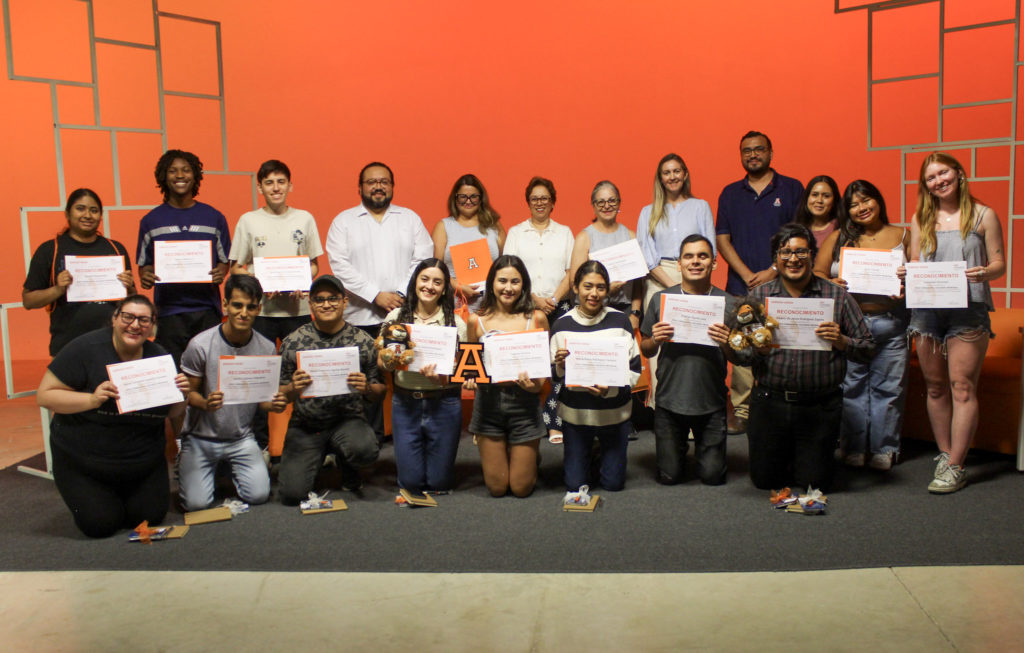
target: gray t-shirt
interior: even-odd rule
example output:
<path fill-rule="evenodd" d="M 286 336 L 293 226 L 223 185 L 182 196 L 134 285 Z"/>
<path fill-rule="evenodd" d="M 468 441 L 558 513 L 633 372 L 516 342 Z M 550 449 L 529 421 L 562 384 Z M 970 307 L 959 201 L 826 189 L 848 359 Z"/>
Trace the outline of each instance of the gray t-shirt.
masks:
<path fill-rule="evenodd" d="M 657 406 L 681 415 L 706 415 L 725 408 L 727 392 L 725 383 L 726 373 L 726 361 L 723 353 L 719 347 L 689 343 L 676 343 L 666 342 L 661 345 L 657 360 L 657 381 L 655 401 Z M 680 284 L 654 294 L 647 308 L 640 329 L 643 336 L 650 337 L 655 323 L 660 321 L 661 294 L 682 294 Z M 731 310 L 736 298 L 713 286 L 709 295 L 726 297 L 726 311 Z"/>
<path fill-rule="evenodd" d="M 206 396 L 218 387 L 219 360 L 222 355 L 242 356 L 257 355 L 274 355 L 277 348 L 267 339 L 254 330 L 248 343 L 240 347 L 235 347 L 225 339 L 219 325 L 201 332 L 192 338 L 181 358 L 181 369 L 187 376 L 203 378 L 199 391 Z M 203 438 L 230 441 L 254 436 L 252 422 L 258 408 L 258 403 L 221 406 L 217 411 L 210 412 L 191 407 L 187 408 L 185 425 L 182 431 L 183 438 L 192 435 Z"/>

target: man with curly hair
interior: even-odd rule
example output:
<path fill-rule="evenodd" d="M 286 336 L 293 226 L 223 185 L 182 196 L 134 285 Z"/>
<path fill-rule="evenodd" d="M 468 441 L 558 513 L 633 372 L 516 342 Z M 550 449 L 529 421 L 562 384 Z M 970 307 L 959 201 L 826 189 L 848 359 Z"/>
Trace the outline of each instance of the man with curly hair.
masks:
<path fill-rule="evenodd" d="M 150 289 L 160 280 L 155 274 L 154 242 L 159 240 L 174 241 L 190 241 L 207 240 L 211 242 L 210 283 L 160 283 L 154 291 L 154 302 L 158 308 L 156 341 L 172 355 L 177 366 L 190 339 L 197 334 L 221 323 L 221 300 L 219 287 L 227 272 L 231 244 L 229 227 L 223 214 L 211 206 L 195 200 L 203 177 L 203 166 L 198 157 L 190 152 L 173 149 L 162 154 L 155 167 L 155 178 L 165 201 L 145 215 L 140 223 L 137 258 L 142 289 Z"/>

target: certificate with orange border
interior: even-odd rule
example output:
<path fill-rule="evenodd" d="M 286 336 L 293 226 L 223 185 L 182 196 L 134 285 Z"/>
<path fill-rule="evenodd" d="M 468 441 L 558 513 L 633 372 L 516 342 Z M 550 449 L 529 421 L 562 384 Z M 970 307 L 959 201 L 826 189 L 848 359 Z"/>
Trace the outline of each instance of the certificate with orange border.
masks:
<path fill-rule="evenodd" d="M 103 256 L 75 256 L 67 255 L 65 259 L 65 268 L 72 276 L 72 282 L 67 291 L 66 298 L 68 302 L 84 302 L 116 300 L 126 297 L 126 288 L 116 276 L 125 271 L 124 259 L 121 255 Z"/>
<path fill-rule="evenodd" d="M 253 272 L 259 281 L 264 292 L 281 292 L 306 291 L 312 286 L 310 259 L 305 256 L 288 256 L 286 257 L 255 257 L 253 261 Z"/>
<path fill-rule="evenodd" d="M 306 398 L 350 394 L 352 390 L 348 384 L 348 374 L 360 371 L 359 348 L 354 346 L 335 348 L 298 351 L 296 355 L 298 369 L 306 371 L 312 379 L 312 383 L 301 392 L 301 397 Z"/>
<path fill-rule="evenodd" d="M 678 343 L 691 343 L 710 346 L 718 346 L 706 332 L 711 325 L 724 322 L 725 300 L 724 296 L 677 294 L 661 293 L 660 321 L 672 324 L 674 330 L 671 342 Z"/>
<path fill-rule="evenodd" d="M 212 242 L 208 240 L 159 240 L 154 242 L 154 273 L 159 279 L 158 283 L 212 283 L 211 269 L 213 269 Z"/>
<path fill-rule="evenodd" d="M 484 365 L 492 383 L 517 380 L 521 373 L 525 372 L 529 378 L 549 378 L 551 374 L 551 363 L 548 334 L 543 328 L 524 331 L 488 334 L 483 341 L 484 347 Z"/>
<path fill-rule="evenodd" d="M 900 280 L 897 275 L 897 270 L 903 263 L 903 252 L 899 250 L 843 247 L 840 254 L 838 277 L 847 281 L 847 291 L 853 293 L 892 296 L 900 294 Z"/>
<path fill-rule="evenodd" d="M 133 412 L 149 408 L 177 403 L 183 401 L 183 396 L 175 381 L 177 371 L 170 354 L 106 365 L 108 378 L 117 388 L 118 395 L 117 404 L 119 413 Z"/>
<path fill-rule="evenodd" d="M 280 372 L 281 358 L 277 355 L 255 355 L 245 356 L 223 355 L 219 357 L 218 376 L 218 390 L 223 393 L 223 405 L 247 404 L 271 401 L 278 391 L 280 384 Z"/>
<path fill-rule="evenodd" d="M 490 251 L 486 237 L 460 244 L 451 246 L 449 250 L 451 255 L 454 275 L 459 283 L 468 285 L 485 281 L 492 262 Z"/>

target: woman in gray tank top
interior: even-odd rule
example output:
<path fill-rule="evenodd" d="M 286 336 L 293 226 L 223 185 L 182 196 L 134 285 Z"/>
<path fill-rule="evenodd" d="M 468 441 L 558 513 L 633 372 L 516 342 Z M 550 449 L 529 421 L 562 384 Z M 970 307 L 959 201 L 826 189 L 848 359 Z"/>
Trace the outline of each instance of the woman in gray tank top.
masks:
<path fill-rule="evenodd" d="M 978 421 L 977 385 L 991 330 L 988 312 L 994 309 L 989 281 L 1002 277 L 1005 272 L 1005 253 L 1000 222 L 992 209 L 977 202 L 970 194 L 966 172 L 958 161 L 946 153 L 934 152 L 923 160 L 919 181 L 917 209 L 911 224 L 911 261 L 965 261 L 969 304 L 967 308 L 949 309 L 913 309 L 908 333 L 915 341 L 919 361 L 928 391 L 927 408 L 939 452 L 934 478 L 927 488 L 933 493 L 953 493 L 966 485 L 964 464 Z"/>
<path fill-rule="evenodd" d="M 448 197 L 447 205 L 449 214 L 433 228 L 434 256 L 444 261 L 450 272 L 452 282 L 464 295 L 472 311 L 476 311 L 483 297 L 482 289 L 458 280 L 451 255 L 450 247 L 478 240 L 486 240 L 491 260 L 479 263 L 484 272 L 489 269 L 490 263 L 500 257 L 507 234 L 500 222 L 500 215 L 491 206 L 488 195 L 481 181 L 474 174 L 465 174 L 456 180 Z"/>

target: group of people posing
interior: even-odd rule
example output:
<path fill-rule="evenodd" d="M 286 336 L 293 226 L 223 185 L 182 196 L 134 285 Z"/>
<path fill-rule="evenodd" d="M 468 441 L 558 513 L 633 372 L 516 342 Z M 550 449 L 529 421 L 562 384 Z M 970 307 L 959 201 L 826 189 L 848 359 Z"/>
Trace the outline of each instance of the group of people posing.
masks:
<path fill-rule="evenodd" d="M 465 174 L 451 186 L 447 216 L 428 233 L 417 213 L 392 203 L 396 177 L 385 163 L 369 163 L 358 174 L 361 203 L 334 218 L 325 243 L 332 274 L 317 274 L 323 250 L 313 216 L 287 204 L 292 174 L 280 160 L 266 161 L 256 175 L 265 206 L 240 216 L 233 239 L 223 214 L 196 199 L 203 176 L 202 164 L 192 152 L 168 150 L 154 172 L 165 201 L 141 219 L 136 258 L 141 289 L 154 288 L 153 301 L 137 292 L 126 248 L 98 233 L 104 209 L 95 191 L 78 189 L 67 198 L 67 229 L 35 250 L 24 286 L 24 306 L 50 309 L 51 362 L 38 390 L 38 402 L 53 412 L 50 439 L 54 480 L 81 531 L 96 538 L 164 517 L 170 503 L 164 429 L 181 438 L 178 468 L 181 504 L 189 511 L 214 505 L 217 467 L 228 466 L 240 500 L 255 504 L 269 500 L 266 414 L 292 408 L 278 471 L 280 499 L 294 505 L 313 491 L 326 456 L 334 456 L 345 488 L 357 489 L 384 442 L 381 402 L 387 395 L 384 374 L 392 374 L 391 419 L 399 487 L 415 494 L 448 492 L 455 485 L 454 463 L 462 431 L 462 391 L 475 392 L 469 430 L 478 446 L 485 484 L 493 496 L 529 496 L 537 480 L 539 441 L 563 442 L 567 502 L 594 484 L 612 492 L 624 488 L 634 386 L 641 375 L 641 355 L 649 360 L 658 482 L 682 482 L 691 433 L 698 478 L 707 485 L 726 482 L 726 434 L 747 432 L 752 482 L 759 488 L 830 487 L 836 453 L 846 465 L 888 470 L 898 458 L 910 337 L 914 341 L 928 389 L 927 409 L 939 451 L 931 492 L 954 492 L 965 485 L 964 463 L 977 422 L 977 380 L 990 336 L 991 281 L 1005 273 L 1003 238 L 997 215 L 971 197 L 964 167 L 944 152 L 931 153 L 921 166 L 918 203 L 909 230 L 890 224 L 884 200 L 874 184 L 856 179 L 841 194 L 835 180 L 823 174 L 804 185 L 772 169 L 772 144 L 765 134 L 749 131 L 739 142 L 744 178 L 723 188 L 714 221 L 708 202 L 692 196 L 690 171 L 678 154 L 665 155 L 655 168 L 653 202 L 642 210 L 635 232 L 618 221 L 621 196 L 612 181 L 600 181 L 591 192 L 594 221 L 576 235 L 551 218 L 558 198 L 552 181 L 534 176 L 525 189 L 530 218 L 506 231 L 479 178 Z M 384 323 L 455 327 L 459 341 L 484 343 L 501 333 L 544 329 L 550 334 L 551 376 L 495 383 L 457 382 L 428 365 L 406 370 L 380 356 L 373 342 Z M 833 298 L 834 314 L 814 331 L 829 349 L 731 348 L 726 323 L 709 326 L 710 345 L 673 341 L 674 326 L 660 317 L 663 294 L 722 295 L 728 311 L 772 297 Z M 840 251 L 849 247 L 896 250 L 908 261 L 965 261 L 970 305 L 956 309 L 906 309 L 903 296 L 851 295 L 839 275 Z M 174 358 L 182 403 L 120 414 L 106 365 L 167 354 Z M 580 332 L 613 339 L 628 348 L 629 383 L 619 387 L 566 385 L 567 339 Z M 221 356 L 281 356 L 280 388 L 268 402 L 226 405 L 217 380 Z M 69 302 L 66 256 L 123 256 L 125 298 L 116 302 Z M 155 241 L 208 240 L 212 252 L 209 283 L 162 283 L 154 270 Z M 357 347 L 360 368 L 349 375 L 347 395 L 305 396 L 313 378 L 300 364 L 300 351 Z M 312 282 L 307 292 L 265 292 L 253 271 L 257 257 L 308 256 Z M 590 253 L 636 238 L 649 272 L 646 278 L 616 282 Z M 483 283 L 458 279 L 450 249 L 475 240 L 485 243 L 492 262 Z M 719 253 L 729 266 L 725 290 L 710 284 Z"/>

